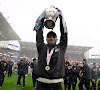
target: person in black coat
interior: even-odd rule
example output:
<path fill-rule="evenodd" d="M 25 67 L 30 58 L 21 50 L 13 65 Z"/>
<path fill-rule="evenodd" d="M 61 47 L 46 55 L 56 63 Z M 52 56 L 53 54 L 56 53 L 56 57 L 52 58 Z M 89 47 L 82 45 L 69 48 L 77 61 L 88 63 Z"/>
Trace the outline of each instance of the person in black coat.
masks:
<path fill-rule="evenodd" d="M 38 76 L 37 77 L 38 67 L 38 63 L 35 57 L 33 60 L 34 61 L 30 63 L 32 64 L 30 65 L 32 69 L 32 76 L 33 86 L 33 90 L 35 87 L 36 80 Z"/>
<path fill-rule="evenodd" d="M 73 89 L 74 90 L 75 90 L 76 85 L 77 81 L 77 76 L 79 72 L 79 70 L 78 65 L 77 67 L 75 61 L 72 61 L 72 66 L 68 66 L 68 73 L 69 81 L 68 86 L 68 90 L 71 90 L 71 84 Z"/>
<path fill-rule="evenodd" d="M 77 77 L 79 80 L 81 79 L 80 74 L 82 70 L 83 64 L 81 63 L 77 64 L 76 62 L 76 66 L 79 68 L 79 72 L 76 74 L 78 74 Z"/>
<path fill-rule="evenodd" d="M 75 87 L 76 89 L 77 77 L 79 73 L 79 67 L 76 65 L 75 61 L 72 61 L 72 76 L 71 74 L 72 78 L 72 84 L 71 82 L 73 90 L 76 90 Z"/>
<path fill-rule="evenodd" d="M 0 62 L 0 87 L 1 89 L 4 81 L 4 79 L 5 75 L 7 71 L 8 65 L 6 61 L 6 56 L 3 56 L 1 61 Z"/>
<path fill-rule="evenodd" d="M 27 67 L 27 63 L 25 61 L 26 59 L 24 55 L 22 60 L 21 60 L 17 63 L 18 67 L 18 75 L 17 86 L 20 85 L 21 85 L 21 80 L 20 82 L 22 75 L 23 77 L 23 88 L 25 88 L 25 76 Z"/>
<path fill-rule="evenodd" d="M 71 65 L 68 58 L 66 56 L 65 61 L 65 71 L 64 84 L 65 90 L 66 90 L 66 89 L 69 84 L 69 68 L 67 68 L 71 66 Z"/>
<path fill-rule="evenodd" d="M 87 63 L 87 60 L 85 59 L 84 58 L 82 62 L 83 64 L 82 70 L 80 76 L 81 78 L 79 84 L 79 90 L 83 90 L 83 84 L 85 84 L 85 86 L 86 90 L 90 90 L 90 86 L 91 74 L 91 70 Z"/>
<path fill-rule="evenodd" d="M 13 63 L 11 57 L 9 62 L 8 60 L 8 77 L 12 75 L 12 71 Z"/>
<path fill-rule="evenodd" d="M 93 63 L 93 67 L 91 69 L 91 79 L 92 85 L 91 89 L 97 90 L 96 89 L 96 84 L 98 77 L 97 68 L 97 64 L 95 63 Z"/>
<path fill-rule="evenodd" d="M 36 22 L 38 22 L 39 19 L 41 22 L 35 26 L 34 30 L 35 30 L 37 25 L 40 25 L 40 28 L 37 30 L 36 35 L 36 43 L 38 54 L 38 71 L 39 69 L 38 74 L 39 78 L 37 80 L 37 86 L 36 90 L 62 90 L 62 88 L 61 83 L 65 75 L 65 66 L 64 66 L 65 64 L 64 55 L 66 51 L 67 45 L 67 29 L 62 15 L 61 14 L 61 10 L 57 9 L 59 14 L 60 22 L 60 31 L 61 33 L 60 42 L 59 44 L 55 44 L 57 43 L 57 37 L 56 33 L 52 31 L 48 32 L 46 41 L 47 39 L 47 44 L 44 43 L 43 30 L 44 26 L 45 12 L 45 10 L 42 14 L 37 20 Z"/>

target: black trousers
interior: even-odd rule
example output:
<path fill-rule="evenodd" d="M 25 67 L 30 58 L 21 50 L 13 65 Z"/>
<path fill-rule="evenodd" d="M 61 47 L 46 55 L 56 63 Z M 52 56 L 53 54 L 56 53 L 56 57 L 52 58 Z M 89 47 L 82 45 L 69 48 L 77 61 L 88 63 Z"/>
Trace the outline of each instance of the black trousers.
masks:
<path fill-rule="evenodd" d="M 75 79 L 70 80 L 68 86 L 68 90 L 71 90 L 71 86 L 72 84 L 72 89 L 75 90 L 77 81 L 77 78 L 73 78 Z"/>
<path fill-rule="evenodd" d="M 32 74 L 32 78 L 34 88 L 35 87 L 36 79 L 37 79 L 37 75 L 36 74 Z"/>
<path fill-rule="evenodd" d="M 37 81 L 37 86 L 36 90 L 63 90 L 62 85 L 61 87 L 61 83 L 50 84 L 44 83 Z"/>
<path fill-rule="evenodd" d="M 93 89 L 96 90 L 96 82 L 91 81 L 92 83 L 92 85 L 91 90 Z"/>
<path fill-rule="evenodd" d="M 83 90 L 83 84 L 85 84 L 85 86 L 86 90 L 90 90 L 90 80 L 88 79 L 80 79 L 79 86 L 79 90 Z"/>
<path fill-rule="evenodd" d="M 12 70 L 8 70 L 8 77 L 12 75 Z"/>
<path fill-rule="evenodd" d="M 70 81 L 69 83 L 69 79 L 70 78 L 66 77 L 64 79 L 64 84 L 65 90 L 66 90 L 67 86 L 68 84 L 69 86 Z"/>
<path fill-rule="evenodd" d="M 4 80 L 5 75 L 2 73 L 0 73 L 0 87 L 2 87 Z"/>
<path fill-rule="evenodd" d="M 19 75 L 18 76 L 17 85 L 20 84 L 21 84 L 21 77 L 23 77 L 23 88 L 25 85 L 25 75 L 21 74 Z"/>

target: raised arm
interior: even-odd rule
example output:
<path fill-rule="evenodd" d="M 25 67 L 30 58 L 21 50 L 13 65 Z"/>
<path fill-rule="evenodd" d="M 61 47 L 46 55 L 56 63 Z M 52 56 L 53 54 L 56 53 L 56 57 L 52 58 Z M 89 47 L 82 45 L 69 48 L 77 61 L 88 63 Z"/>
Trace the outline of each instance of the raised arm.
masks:
<path fill-rule="evenodd" d="M 60 43 L 59 43 L 62 48 L 65 49 L 67 48 L 67 43 L 68 39 L 67 34 L 68 33 L 67 30 L 66 22 L 64 20 L 64 16 L 63 18 L 62 11 L 58 9 L 57 9 L 59 12 L 60 24 L 60 30 L 61 34 L 60 39 Z"/>
<path fill-rule="evenodd" d="M 44 27 L 43 22 L 44 24 L 45 15 L 45 11 L 43 11 L 41 15 L 40 15 L 36 21 L 36 23 L 34 29 L 36 32 L 36 45 L 38 50 L 42 48 L 44 44 L 43 30 Z"/>

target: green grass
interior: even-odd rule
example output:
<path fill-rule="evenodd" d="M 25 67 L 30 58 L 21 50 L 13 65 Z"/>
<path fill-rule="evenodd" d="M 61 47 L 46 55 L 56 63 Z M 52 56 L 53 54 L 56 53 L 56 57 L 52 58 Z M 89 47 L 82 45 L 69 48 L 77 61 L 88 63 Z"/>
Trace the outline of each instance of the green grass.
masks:
<path fill-rule="evenodd" d="M 30 74 L 29 75 L 25 77 L 25 80 L 26 88 L 23 88 L 23 85 L 17 86 L 16 87 L 18 75 L 14 73 L 13 72 L 12 77 L 8 77 L 6 73 L 5 79 L 3 84 L 2 89 L 0 89 L 1 90 L 33 90 L 32 85 L 33 87 L 32 78 Z M 21 83 L 22 85 L 23 81 L 21 78 Z M 34 90 L 35 90 L 35 89 L 34 88 Z"/>
<path fill-rule="evenodd" d="M 13 72 L 12 77 L 8 77 L 7 74 L 6 74 L 2 88 L 0 90 L 36 90 L 32 88 L 33 84 L 32 82 L 32 78 L 30 74 L 27 74 L 29 75 L 25 77 L 25 82 L 26 88 L 23 88 L 23 85 L 17 86 L 16 86 L 18 75 L 14 73 Z M 76 86 L 76 90 L 80 90 L 78 89 L 79 79 L 78 82 Z M 62 85 L 63 89 L 64 90 L 64 83 L 62 81 Z M 22 80 L 21 78 L 21 85 L 23 81 Z M 70 89 L 72 90 L 72 88 Z"/>

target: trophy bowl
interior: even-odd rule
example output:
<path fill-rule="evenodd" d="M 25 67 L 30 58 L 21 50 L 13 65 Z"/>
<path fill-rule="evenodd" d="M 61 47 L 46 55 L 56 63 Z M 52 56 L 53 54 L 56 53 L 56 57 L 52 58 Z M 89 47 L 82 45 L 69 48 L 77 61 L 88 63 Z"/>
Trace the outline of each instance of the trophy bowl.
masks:
<path fill-rule="evenodd" d="M 48 8 L 45 10 L 46 12 L 44 24 L 45 27 L 49 29 L 53 29 L 55 27 L 55 23 L 58 17 L 57 13 L 59 12 L 53 7 L 55 6 L 50 6 L 50 8 Z"/>

